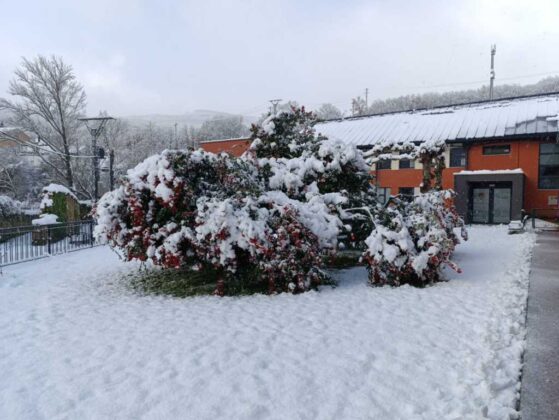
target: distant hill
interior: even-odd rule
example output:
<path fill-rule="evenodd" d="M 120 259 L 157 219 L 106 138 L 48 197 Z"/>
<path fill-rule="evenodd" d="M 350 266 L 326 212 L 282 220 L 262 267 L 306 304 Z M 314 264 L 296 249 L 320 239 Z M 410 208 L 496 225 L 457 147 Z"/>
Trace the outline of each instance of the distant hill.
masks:
<path fill-rule="evenodd" d="M 134 126 L 142 126 L 151 122 L 152 123 L 161 127 L 173 127 L 175 123 L 182 125 L 186 125 L 194 127 L 200 127 L 203 122 L 216 118 L 229 118 L 234 117 L 243 118 L 243 122 L 246 126 L 258 120 L 258 116 L 243 116 L 219 111 L 207 110 L 196 110 L 189 113 L 175 115 L 169 114 L 155 114 L 128 116 L 122 117 L 122 119 L 127 121 Z"/>

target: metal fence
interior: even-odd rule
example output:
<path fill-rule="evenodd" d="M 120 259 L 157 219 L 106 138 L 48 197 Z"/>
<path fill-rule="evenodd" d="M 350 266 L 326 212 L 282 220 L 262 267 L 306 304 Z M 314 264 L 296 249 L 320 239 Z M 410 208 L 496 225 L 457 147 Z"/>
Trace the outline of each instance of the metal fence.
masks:
<path fill-rule="evenodd" d="M 94 222 L 90 220 L 82 221 L 40 226 L 24 226 L 5 228 L 0 228 L 0 266 L 8 265 L 74 251 L 95 246 L 95 241 L 93 235 L 93 230 Z"/>

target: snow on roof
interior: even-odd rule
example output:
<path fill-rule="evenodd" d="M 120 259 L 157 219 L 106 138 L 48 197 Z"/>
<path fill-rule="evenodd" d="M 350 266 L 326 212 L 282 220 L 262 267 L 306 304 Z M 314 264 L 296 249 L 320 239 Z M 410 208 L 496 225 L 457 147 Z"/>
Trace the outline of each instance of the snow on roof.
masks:
<path fill-rule="evenodd" d="M 328 137 L 339 139 L 349 144 L 358 146 L 373 145 L 381 143 L 435 142 L 446 141 L 463 141 L 511 136 L 558 133 L 559 105 L 559 93 L 535 96 L 512 98 L 419 110 L 390 113 L 321 122 L 316 124 L 316 131 Z"/>
<path fill-rule="evenodd" d="M 506 174 L 524 174 L 523 170 L 519 168 L 515 169 L 495 170 L 463 170 L 454 174 L 455 175 L 483 175 Z"/>

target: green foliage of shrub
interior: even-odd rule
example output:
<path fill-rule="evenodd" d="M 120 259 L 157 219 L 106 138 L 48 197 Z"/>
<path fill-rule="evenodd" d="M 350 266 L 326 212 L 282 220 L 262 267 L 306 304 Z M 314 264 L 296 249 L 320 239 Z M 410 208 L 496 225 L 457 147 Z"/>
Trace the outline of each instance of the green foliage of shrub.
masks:
<path fill-rule="evenodd" d="M 79 202 L 79 218 L 82 220 L 90 220 L 92 217 L 91 213 L 92 209 L 92 208 L 91 204 L 86 203 L 82 202 Z"/>
<path fill-rule="evenodd" d="M 62 193 L 51 193 L 52 206 L 43 209 L 43 213 L 48 213 L 57 215 L 59 223 L 64 223 L 79 220 L 80 218 L 80 206 L 78 202 L 72 198 Z"/>

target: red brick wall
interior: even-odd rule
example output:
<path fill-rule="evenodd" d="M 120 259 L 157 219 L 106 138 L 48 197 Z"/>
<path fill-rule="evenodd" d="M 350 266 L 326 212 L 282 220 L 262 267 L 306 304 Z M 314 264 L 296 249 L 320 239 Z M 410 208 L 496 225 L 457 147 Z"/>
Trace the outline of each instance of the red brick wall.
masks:
<path fill-rule="evenodd" d="M 483 155 L 483 145 L 479 144 L 471 147 L 468 153 L 469 166 L 468 170 L 491 169 L 512 169 L 521 168 L 525 174 L 525 190 L 524 209 L 530 211 L 534 208 L 548 208 L 557 207 L 548 205 L 548 196 L 558 196 L 559 190 L 538 189 L 539 163 L 539 145 L 541 142 L 537 140 L 524 140 L 522 141 L 510 142 L 511 150 L 510 155 Z"/>
<path fill-rule="evenodd" d="M 422 169 L 399 169 L 397 170 L 380 170 L 375 172 L 375 174 L 378 178 L 378 183 L 380 187 L 391 188 L 392 194 L 397 194 L 399 187 L 419 187 L 422 180 Z M 454 173 L 462 170 L 465 168 L 448 168 L 443 171 L 443 187 L 446 189 L 454 187 Z"/>
<path fill-rule="evenodd" d="M 235 140 L 212 141 L 199 144 L 202 149 L 208 152 L 217 153 L 226 152 L 233 156 L 239 157 L 247 150 L 250 145 L 250 139 L 233 139 Z"/>

